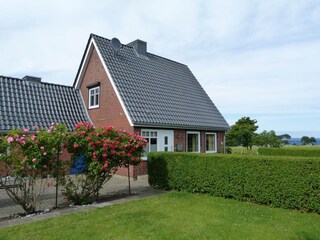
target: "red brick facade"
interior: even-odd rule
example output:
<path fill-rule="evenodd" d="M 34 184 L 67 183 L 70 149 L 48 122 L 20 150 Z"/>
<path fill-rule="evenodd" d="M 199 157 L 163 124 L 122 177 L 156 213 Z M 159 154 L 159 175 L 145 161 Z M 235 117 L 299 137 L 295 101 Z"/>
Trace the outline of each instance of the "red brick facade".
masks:
<path fill-rule="evenodd" d="M 105 127 L 112 126 L 117 129 L 121 130 L 125 130 L 131 132 L 133 131 L 133 127 L 131 127 L 123 109 L 117 96 L 115 90 L 114 90 L 106 72 L 95 49 L 94 49 L 91 55 L 92 56 L 88 56 L 90 60 L 87 66 L 80 88 L 87 110 L 91 119 L 96 127 Z M 99 108 L 89 109 L 88 96 L 89 94 L 87 86 L 91 84 L 97 83 L 98 81 L 100 84 L 100 91 Z"/>

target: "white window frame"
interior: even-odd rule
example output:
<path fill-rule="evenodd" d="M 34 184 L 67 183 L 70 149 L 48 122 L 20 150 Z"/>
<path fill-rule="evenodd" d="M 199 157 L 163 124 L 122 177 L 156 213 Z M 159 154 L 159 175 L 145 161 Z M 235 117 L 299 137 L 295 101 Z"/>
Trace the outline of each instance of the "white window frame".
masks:
<path fill-rule="evenodd" d="M 89 104 L 89 109 L 99 108 L 97 107 L 99 107 L 100 99 L 100 86 L 96 86 L 98 87 L 89 88 L 88 90 L 89 102 L 88 100 Z M 98 95 L 98 103 L 94 105 L 91 102 L 91 96 L 94 95 L 94 100 L 95 98 L 95 96 Z M 98 93 L 95 93 L 95 90 L 98 89 Z"/>
<path fill-rule="evenodd" d="M 187 131 L 186 136 L 186 152 L 190 152 L 188 150 L 188 134 L 197 134 L 198 136 L 198 149 L 196 150 L 199 150 L 192 153 L 200 153 L 201 147 L 201 145 L 200 132 L 196 131 Z"/>
<path fill-rule="evenodd" d="M 158 130 L 154 129 L 141 129 L 141 136 L 146 139 L 148 139 L 148 146 L 147 146 L 149 150 L 148 153 L 152 152 L 150 151 L 151 147 L 151 138 L 156 138 L 157 140 L 157 153 L 158 151 L 159 135 L 159 134 Z M 148 132 L 148 135 L 150 136 L 143 136 L 142 132 Z M 156 133 L 157 136 L 151 136 L 151 132 Z M 140 158 L 143 160 L 147 160 L 147 155 L 145 158 L 144 156 Z"/>
<path fill-rule="evenodd" d="M 206 153 L 217 153 L 217 133 L 211 132 L 206 132 L 205 135 L 205 149 Z M 214 135 L 215 144 L 214 149 L 216 150 L 212 151 L 207 151 L 207 135 Z"/>

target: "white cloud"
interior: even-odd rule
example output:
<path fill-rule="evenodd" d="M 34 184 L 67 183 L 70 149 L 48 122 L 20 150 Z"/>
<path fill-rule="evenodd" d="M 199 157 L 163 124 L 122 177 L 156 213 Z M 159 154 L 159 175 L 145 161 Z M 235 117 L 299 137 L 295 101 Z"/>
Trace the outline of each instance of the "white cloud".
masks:
<path fill-rule="evenodd" d="M 10 0 L 1 3 L 0 28 L 0 74 L 21 77 L 28 74 L 43 77 L 43 81 L 72 85 L 78 67 L 88 38 L 90 33 L 95 33 L 109 38 L 118 37 L 122 43 L 127 43 L 138 38 L 147 41 L 149 51 L 189 65 L 191 69 L 222 113 L 230 117 L 231 122 L 245 114 L 260 117 L 265 129 L 287 128 L 303 130 L 307 122 L 313 122 L 307 126 L 320 130 L 315 120 L 320 118 L 318 107 L 320 103 L 319 63 L 320 59 L 320 3 L 316 0 L 281 0 L 259 1 L 254 0 L 198 1 L 194 0 L 158 1 L 107 1 L 103 0 L 83 1 L 70 0 L 28 1 Z M 282 120 L 286 115 L 291 116 L 285 121 L 282 125 Z"/>

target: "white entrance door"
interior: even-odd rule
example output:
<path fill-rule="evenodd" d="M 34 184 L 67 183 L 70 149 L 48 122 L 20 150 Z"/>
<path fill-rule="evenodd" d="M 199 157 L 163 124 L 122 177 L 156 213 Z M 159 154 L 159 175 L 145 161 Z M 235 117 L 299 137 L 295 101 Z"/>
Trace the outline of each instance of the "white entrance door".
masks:
<path fill-rule="evenodd" d="M 174 151 L 173 142 L 173 138 L 174 134 L 173 130 L 160 130 L 158 136 L 159 134 L 159 149 L 158 151 L 170 152 Z"/>

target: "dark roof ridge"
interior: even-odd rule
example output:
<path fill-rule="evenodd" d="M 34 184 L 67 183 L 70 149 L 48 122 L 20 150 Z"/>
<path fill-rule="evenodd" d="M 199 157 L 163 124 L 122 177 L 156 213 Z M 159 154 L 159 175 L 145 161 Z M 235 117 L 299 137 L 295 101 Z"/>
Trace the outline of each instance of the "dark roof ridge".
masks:
<path fill-rule="evenodd" d="M 22 80 L 20 78 L 8 76 L 0 75 L 0 78 L 4 78 L 16 80 Z"/>
<path fill-rule="evenodd" d="M 71 86 L 60 84 L 52 83 L 44 82 L 40 82 L 35 84 L 40 84 L 51 85 L 65 87 L 69 88 L 73 88 L 73 86 Z M 5 78 L 19 81 L 23 81 L 28 82 L 28 80 L 23 79 L 15 77 L 11 77 L 0 75 L 0 78 Z"/>
<path fill-rule="evenodd" d="M 182 63 L 168 58 L 162 56 L 152 53 L 147 52 L 147 54 L 149 54 L 163 59 L 166 60 L 179 64 L 185 66 L 189 68 L 188 65 Z"/>
<path fill-rule="evenodd" d="M 163 59 L 166 60 L 182 65 L 188 67 L 188 65 L 182 63 L 168 58 L 152 53 L 151 53 L 147 51 L 148 56 L 149 55 L 152 55 Z M 90 38 L 96 36 L 94 37 L 98 37 L 106 40 L 111 41 L 111 40 L 105 37 L 95 34 L 91 33 Z M 134 49 L 133 48 L 133 47 L 126 44 L 121 44 L 126 47 Z M 145 40 L 137 39 L 135 40 L 139 40 L 143 41 Z M 135 41 L 134 39 L 133 41 Z"/>

